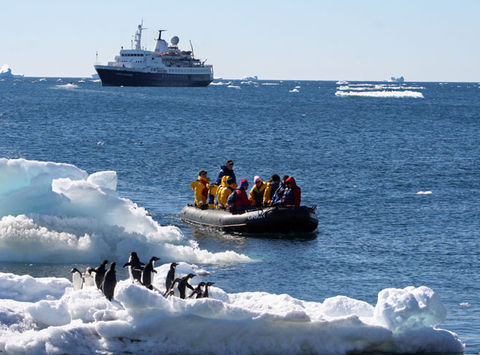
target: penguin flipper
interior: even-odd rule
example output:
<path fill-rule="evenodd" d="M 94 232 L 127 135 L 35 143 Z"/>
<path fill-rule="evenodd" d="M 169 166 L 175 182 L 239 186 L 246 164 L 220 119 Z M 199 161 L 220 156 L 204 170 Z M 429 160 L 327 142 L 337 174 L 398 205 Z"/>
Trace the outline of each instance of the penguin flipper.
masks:
<path fill-rule="evenodd" d="M 123 269 L 124 268 L 128 266 L 131 266 L 130 262 L 127 262 L 127 263 L 123 265 Z"/>

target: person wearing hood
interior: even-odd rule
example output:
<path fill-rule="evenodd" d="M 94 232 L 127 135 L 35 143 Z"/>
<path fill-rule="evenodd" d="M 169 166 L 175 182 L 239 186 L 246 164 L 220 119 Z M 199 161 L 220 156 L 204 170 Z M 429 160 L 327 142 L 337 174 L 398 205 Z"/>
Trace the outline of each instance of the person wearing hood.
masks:
<path fill-rule="evenodd" d="M 265 190 L 267 186 L 267 184 L 262 181 L 262 180 L 259 176 L 255 176 L 254 179 L 254 185 L 250 191 L 248 199 L 251 201 L 252 206 L 259 207 L 263 206 L 264 194 Z"/>
<path fill-rule="evenodd" d="M 283 194 L 282 200 L 282 204 L 286 206 L 300 206 L 301 200 L 301 190 L 296 184 L 296 182 L 292 175 L 285 180 L 286 187 Z"/>
<path fill-rule="evenodd" d="M 208 192 L 207 184 L 208 184 L 210 180 L 207 176 L 207 172 L 204 170 L 200 170 L 198 174 L 198 178 L 190 184 L 190 188 L 195 191 L 195 204 L 197 207 L 201 207 L 205 206 L 206 207 Z"/>
<path fill-rule="evenodd" d="M 219 173 L 216 180 L 216 184 L 219 185 L 221 184 L 222 177 L 226 175 L 230 177 L 233 177 L 234 181 L 235 184 L 236 182 L 236 178 L 235 174 L 233 170 L 234 163 L 233 160 L 230 159 L 226 161 L 225 165 L 221 166 Z"/>
<path fill-rule="evenodd" d="M 233 177 L 225 176 L 222 179 L 222 185 L 224 181 L 224 185 L 220 186 L 217 193 L 217 208 L 220 208 L 225 209 L 227 205 L 228 198 L 230 194 L 234 192 L 237 186 L 234 182 L 234 181 Z"/>
<path fill-rule="evenodd" d="M 263 202 L 265 206 L 267 206 L 271 204 L 275 193 L 278 188 L 279 188 L 280 184 L 280 179 L 279 175 L 275 174 L 273 174 L 271 178 L 271 179 L 268 180 L 266 188 L 264 194 L 264 198 Z"/>
<path fill-rule="evenodd" d="M 277 204 L 281 204 L 282 202 L 283 195 L 286 187 L 286 178 L 287 180 L 289 176 L 288 175 L 284 175 L 281 181 L 279 186 L 275 192 L 272 198 L 271 204 L 273 205 Z"/>
<path fill-rule="evenodd" d="M 229 210 L 233 213 L 234 212 L 241 212 L 246 210 L 250 208 L 251 204 L 248 198 L 246 191 L 248 188 L 248 182 L 246 179 L 242 179 L 239 186 L 229 197 L 227 201 L 227 210 Z"/>

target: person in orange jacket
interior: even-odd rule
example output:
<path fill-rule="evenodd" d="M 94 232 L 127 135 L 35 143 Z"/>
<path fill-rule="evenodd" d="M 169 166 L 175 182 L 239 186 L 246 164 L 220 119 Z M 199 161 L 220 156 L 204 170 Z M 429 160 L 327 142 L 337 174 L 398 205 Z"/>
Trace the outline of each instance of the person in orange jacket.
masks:
<path fill-rule="evenodd" d="M 195 191 L 195 205 L 199 207 L 206 206 L 207 201 L 208 191 L 207 184 L 208 184 L 210 180 L 207 176 L 207 172 L 204 170 L 200 170 L 198 174 L 198 178 L 190 184 L 190 188 Z"/>

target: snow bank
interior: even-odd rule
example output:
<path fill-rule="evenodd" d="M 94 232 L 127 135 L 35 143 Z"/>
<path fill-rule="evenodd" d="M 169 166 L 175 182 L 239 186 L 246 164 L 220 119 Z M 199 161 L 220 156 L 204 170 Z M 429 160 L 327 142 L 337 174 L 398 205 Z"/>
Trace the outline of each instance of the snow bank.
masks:
<path fill-rule="evenodd" d="M 105 259 L 121 259 L 133 250 L 141 254 L 155 255 L 167 260 L 182 260 L 198 263 L 234 263 L 252 261 L 246 256 L 230 251 L 215 253 L 200 249 L 196 243 L 185 238 L 179 229 L 173 226 L 161 226 L 149 216 L 146 210 L 127 199 L 120 197 L 116 191 L 117 177 L 115 171 L 106 171 L 90 174 L 72 165 L 48 162 L 30 161 L 22 159 L 0 159 L 0 246 L 0 261 L 67 263 L 87 263 Z"/>
<path fill-rule="evenodd" d="M 109 302 L 94 286 L 74 291 L 67 279 L 36 279 L 29 288 L 22 288 L 22 276 L 0 273 L 0 293 L 5 286 L 11 288 L 11 299 L 0 299 L 0 351 L 11 353 L 73 353 L 116 352 L 128 353 L 210 353 L 214 354 L 235 353 L 249 354 L 258 353 L 305 353 L 344 354 L 350 352 L 463 352 L 464 346 L 455 333 L 434 327 L 445 320 L 445 310 L 434 291 L 426 287 L 384 290 L 379 293 L 377 305 L 372 306 L 364 302 L 343 296 L 332 297 L 321 302 L 307 302 L 285 295 L 276 295 L 263 292 L 248 292 L 228 294 L 218 287 L 210 287 L 210 298 L 182 300 L 176 297 L 165 299 L 162 295 L 164 278 L 169 267 L 165 264 L 158 267 L 153 292 L 126 279 L 117 283 L 114 302 Z M 177 267 L 179 276 L 193 270 L 193 266 L 183 263 Z M 64 293 L 53 295 L 46 285 L 57 290 L 59 284 L 64 285 Z M 46 299 L 35 301 L 42 292 Z M 18 283 L 8 283 L 16 279 Z"/>

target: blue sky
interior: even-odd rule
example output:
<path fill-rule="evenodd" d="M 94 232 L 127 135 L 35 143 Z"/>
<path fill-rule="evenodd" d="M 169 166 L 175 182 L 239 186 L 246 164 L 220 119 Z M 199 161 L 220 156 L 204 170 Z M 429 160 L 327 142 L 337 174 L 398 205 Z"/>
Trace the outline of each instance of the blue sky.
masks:
<path fill-rule="evenodd" d="M 262 79 L 337 80 L 384 80 L 392 76 L 402 76 L 411 81 L 480 81 L 480 47 L 478 39 L 480 32 L 480 0 L 447 1 L 333 0 L 264 1 L 258 0 L 231 1 L 227 0 L 185 1 L 91 1 L 53 1 L 2 0 L 0 28 L 0 64 L 9 64 L 14 72 L 31 76 L 90 76 L 94 71 L 95 54 L 98 50 L 100 62 L 112 60 L 122 46 L 129 47 L 132 36 L 142 18 L 146 28 L 143 44 L 149 49 L 153 48 L 158 29 L 168 29 L 164 37 L 180 36 L 180 48 L 189 49 L 189 39 L 193 42 L 196 56 L 214 66 L 215 77 L 234 78 L 257 75 Z"/>

